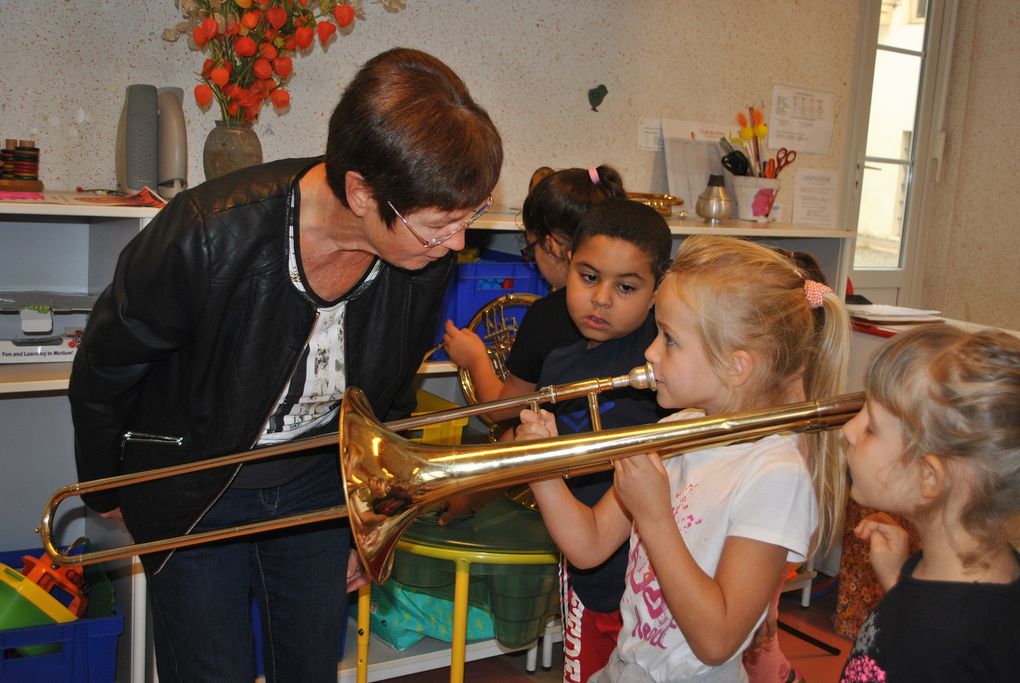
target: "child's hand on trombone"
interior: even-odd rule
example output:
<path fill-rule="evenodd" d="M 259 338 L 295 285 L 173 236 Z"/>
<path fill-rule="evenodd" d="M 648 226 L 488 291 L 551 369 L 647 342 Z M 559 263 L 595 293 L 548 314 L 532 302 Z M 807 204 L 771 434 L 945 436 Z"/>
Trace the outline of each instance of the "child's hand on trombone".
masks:
<path fill-rule="evenodd" d="M 558 432 L 553 414 L 543 409 L 537 411 L 526 409 L 520 412 L 520 424 L 515 431 L 515 441 L 524 441 L 542 439 L 557 436 Z"/>

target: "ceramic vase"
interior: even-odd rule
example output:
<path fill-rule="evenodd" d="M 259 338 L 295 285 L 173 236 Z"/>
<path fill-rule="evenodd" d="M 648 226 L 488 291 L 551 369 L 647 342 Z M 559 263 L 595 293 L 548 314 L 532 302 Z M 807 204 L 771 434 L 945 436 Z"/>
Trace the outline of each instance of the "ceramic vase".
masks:
<path fill-rule="evenodd" d="M 242 168 L 262 163 L 262 147 L 257 135 L 250 125 L 228 122 L 218 120 L 206 139 L 203 151 L 203 161 L 205 176 L 207 180 L 221 176 Z"/>

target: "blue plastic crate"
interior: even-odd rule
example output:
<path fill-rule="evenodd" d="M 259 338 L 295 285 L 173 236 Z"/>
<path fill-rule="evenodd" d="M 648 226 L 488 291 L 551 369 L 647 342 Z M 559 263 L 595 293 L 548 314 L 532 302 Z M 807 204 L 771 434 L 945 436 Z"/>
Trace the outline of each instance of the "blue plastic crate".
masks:
<path fill-rule="evenodd" d="M 524 262 L 519 256 L 493 251 L 482 251 L 483 258 L 478 261 L 459 264 L 446 292 L 438 320 L 434 344 L 441 344 L 446 320 L 450 319 L 459 327 L 465 327 L 479 310 L 494 299 L 509 293 L 532 293 L 543 297 L 550 290 L 535 264 Z M 448 360 L 448 356 L 440 349 L 432 355 L 432 360 Z"/>
<path fill-rule="evenodd" d="M 117 640 L 123 629 L 123 616 L 115 611 L 108 617 L 78 619 L 70 623 L 0 630 L 0 681 L 7 683 L 34 683 L 44 681 L 103 683 L 115 681 Z M 20 571 L 22 565 L 21 558 L 25 555 L 40 556 L 42 548 L 16 551 L 0 552 L 0 562 Z M 61 646 L 58 652 L 33 656 L 23 656 L 15 650 L 26 646 L 53 644 Z"/>

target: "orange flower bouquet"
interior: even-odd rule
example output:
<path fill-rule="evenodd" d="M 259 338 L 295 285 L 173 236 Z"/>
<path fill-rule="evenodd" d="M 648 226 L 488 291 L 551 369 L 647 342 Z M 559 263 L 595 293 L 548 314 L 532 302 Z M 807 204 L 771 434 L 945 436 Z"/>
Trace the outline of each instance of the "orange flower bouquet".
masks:
<path fill-rule="evenodd" d="M 292 98 L 286 87 L 293 71 L 293 57 L 312 51 L 316 39 L 324 47 L 334 40 L 338 29 L 345 34 L 352 30 L 355 20 L 365 18 L 360 0 L 176 0 L 186 19 L 163 33 L 163 39 L 173 41 L 186 34 L 190 48 L 208 53 L 193 93 L 199 108 L 207 110 L 215 98 L 226 125 L 254 124 L 263 105 L 268 99 L 277 111 L 286 110 Z M 405 0 L 383 0 L 386 11 L 395 12 L 404 7 Z"/>

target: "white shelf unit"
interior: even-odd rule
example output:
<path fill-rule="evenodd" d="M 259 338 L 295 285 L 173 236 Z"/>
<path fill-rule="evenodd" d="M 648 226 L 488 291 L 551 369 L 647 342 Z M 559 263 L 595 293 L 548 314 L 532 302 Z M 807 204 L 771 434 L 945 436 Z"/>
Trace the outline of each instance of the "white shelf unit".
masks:
<path fill-rule="evenodd" d="M 49 204 L 37 202 L 0 202 L 0 292 L 33 292 L 98 295 L 112 279 L 116 260 L 124 245 L 158 212 L 149 208 Z M 71 362 L 0 364 L 0 431 L 5 437 L 0 448 L 0 462 L 6 475 L 0 487 L 0 518 L 5 520 L 0 536 L 0 549 L 39 548 L 39 540 L 34 532 L 45 500 L 58 487 L 77 480 L 73 455 L 73 432 L 66 394 Z M 141 569 L 125 561 L 105 565 L 117 591 L 118 606 L 125 617 L 125 630 L 118 649 L 120 680 L 144 681 L 144 600 L 136 599 Z M 126 534 L 95 516 L 88 516 L 81 501 L 74 498 L 61 507 L 54 527 L 59 538 L 68 542 L 84 534 L 102 544 L 122 542 Z M 54 321 L 54 332 L 61 333 L 64 327 L 83 327 L 86 314 L 58 314 Z M 2 330 L 6 333 L 19 330 L 18 313 L 5 311 Z"/>
<path fill-rule="evenodd" d="M 427 636 L 404 650 L 398 650 L 373 635 L 370 642 L 368 657 L 368 682 L 380 681 L 439 668 L 450 667 L 450 644 Z M 356 682 L 357 636 L 357 623 L 352 617 L 348 622 L 344 657 L 338 668 L 338 683 L 352 683 Z M 465 650 L 465 661 L 469 662 L 519 651 L 505 648 L 494 640 L 468 641 Z M 550 643 L 561 642 L 562 636 L 558 621 L 554 621 L 543 636 Z"/>
<path fill-rule="evenodd" d="M 8 247 L 0 258 L 0 290 L 52 289 L 63 292 L 98 294 L 110 281 L 118 252 L 134 232 L 142 228 L 157 211 L 151 209 L 119 207 L 88 207 L 0 202 L 0 234 Z M 699 219 L 669 218 L 668 222 L 676 243 L 688 235 L 707 234 L 745 237 L 790 250 L 803 250 L 815 254 L 838 293 L 844 293 L 850 260 L 850 246 L 854 231 L 821 229 L 774 223 L 761 224 L 729 219 L 716 226 L 707 226 Z M 70 363 L 0 364 L 0 394 L 65 391 L 70 371 Z M 498 232 L 497 243 L 511 250 L 519 230 L 515 223 L 515 211 L 493 209 L 474 224 L 470 230 Z M 456 368 L 449 362 L 428 362 L 419 370 L 422 376 L 452 374 Z M 41 282 L 38 273 L 48 273 Z"/>
<path fill-rule="evenodd" d="M 44 290 L 78 294 L 98 294 L 110 282 L 118 254 L 126 243 L 158 212 L 154 209 L 98 206 L 91 207 L 0 202 L 0 238 L 5 246 L 0 252 L 0 291 Z M 7 549 L 38 547 L 33 529 L 44 501 L 55 488 L 76 480 L 73 459 L 73 435 L 66 395 L 71 363 L 0 364 L 0 432 L 6 434 L 0 457 L 7 472 L 0 497 L 0 514 L 5 521 L 0 547 Z M 854 232 L 804 228 L 798 226 L 727 221 L 717 226 L 706 226 L 698 219 L 670 219 L 670 228 L 677 243 L 687 235 L 710 234 L 749 237 L 790 250 L 812 251 L 841 294 L 849 271 L 850 246 Z M 413 672 L 449 666 L 449 645 L 428 638 L 400 653 L 374 638 L 371 646 L 369 680 L 383 680 Z M 135 574 L 133 584 L 118 592 L 121 608 L 127 615 L 118 671 L 121 680 L 146 681 L 143 628 L 131 625 L 142 621 L 145 613 L 130 602 L 144 590 Z M 471 231 L 494 231 L 493 240 L 505 251 L 515 250 L 518 231 L 513 210 L 492 210 L 473 225 Z M 86 530 L 96 541 L 116 535 L 103 521 L 86 520 L 84 506 L 63 505 L 59 538 L 73 538 Z M 448 362 L 422 364 L 420 380 L 436 393 L 456 400 L 455 367 Z M 466 656 L 469 661 L 506 652 L 494 640 L 469 643 Z M 354 681 L 355 633 L 348 633 L 347 655 L 340 669 L 340 681 Z M 126 570 L 129 583 L 135 570 Z"/>

